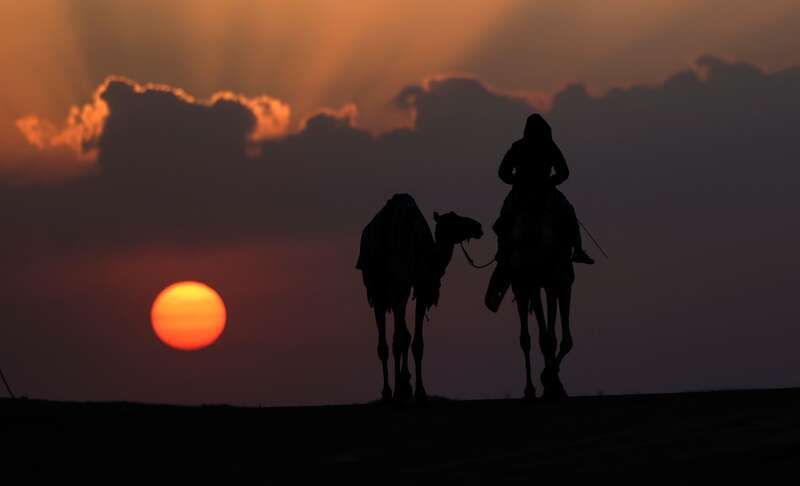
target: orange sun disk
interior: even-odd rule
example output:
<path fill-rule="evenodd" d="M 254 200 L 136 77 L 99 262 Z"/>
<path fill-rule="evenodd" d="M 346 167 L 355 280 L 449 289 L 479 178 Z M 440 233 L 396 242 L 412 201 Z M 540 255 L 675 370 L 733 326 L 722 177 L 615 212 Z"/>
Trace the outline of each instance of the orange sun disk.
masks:
<path fill-rule="evenodd" d="M 215 342 L 224 330 L 227 316 L 223 300 L 215 290 L 203 283 L 192 281 L 173 283 L 158 294 L 151 308 L 151 322 L 156 335 L 167 345 L 180 350 L 197 350 L 208 346 Z"/>

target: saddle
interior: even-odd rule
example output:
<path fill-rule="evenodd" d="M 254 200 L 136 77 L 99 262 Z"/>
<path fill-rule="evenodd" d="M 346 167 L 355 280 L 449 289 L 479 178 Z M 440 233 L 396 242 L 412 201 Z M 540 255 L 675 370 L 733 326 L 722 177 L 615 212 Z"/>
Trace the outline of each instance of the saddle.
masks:
<path fill-rule="evenodd" d="M 527 265 L 543 278 L 551 278 L 563 270 L 567 276 L 571 275 L 571 265 L 570 261 L 571 247 L 568 221 L 571 205 L 560 191 L 554 189 L 541 196 L 542 200 L 536 200 L 512 194 L 494 228 L 498 236 L 498 263 L 493 272 L 484 299 L 485 305 L 493 312 L 497 312 L 511 283 L 511 271 L 513 265 L 522 265 L 526 255 L 538 255 L 538 258 L 527 259 Z M 568 268 L 562 268 L 558 263 L 563 261 Z"/>

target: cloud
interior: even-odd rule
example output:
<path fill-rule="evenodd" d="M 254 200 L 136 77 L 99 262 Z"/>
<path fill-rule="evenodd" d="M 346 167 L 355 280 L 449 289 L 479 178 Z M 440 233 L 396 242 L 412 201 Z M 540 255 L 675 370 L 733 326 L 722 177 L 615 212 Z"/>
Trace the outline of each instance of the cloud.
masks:
<path fill-rule="evenodd" d="M 300 131 L 306 131 L 310 122 L 312 125 L 312 131 L 315 123 L 327 123 L 342 124 L 346 126 L 355 127 L 358 119 L 358 109 L 355 104 L 350 103 L 337 108 L 323 108 L 302 120 L 299 127 Z"/>
<path fill-rule="evenodd" d="M 482 131 L 491 130 L 490 122 L 501 121 L 504 129 L 510 124 L 510 120 L 518 121 L 517 117 L 524 116 L 533 109 L 527 99 L 490 88 L 478 79 L 469 76 L 457 75 L 455 76 L 437 76 L 428 78 L 419 85 L 411 85 L 402 89 L 394 99 L 395 106 L 409 111 L 413 114 L 414 126 L 418 131 L 439 132 L 449 130 L 462 131 L 466 129 L 472 131 Z M 461 127 L 465 123 L 475 124 L 471 127 Z"/>
<path fill-rule="evenodd" d="M 177 107 L 184 106 L 186 113 L 193 112 L 200 115 L 217 111 L 241 109 L 252 119 L 245 135 L 250 142 L 256 143 L 288 134 L 291 111 L 288 104 L 268 96 L 249 97 L 228 91 L 215 92 L 208 100 L 199 100 L 181 89 L 163 84 L 149 83 L 141 84 L 120 76 L 109 76 L 95 91 L 90 102 L 80 106 L 72 106 L 64 124 L 60 127 L 36 115 L 28 115 L 17 120 L 16 126 L 30 144 L 40 149 L 65 147 L 74 151 L 78 158 L 93 160 L 97 159 L 97 147 L 102 138 L 107 121 L 113 110 L 109 105 L 109 100 L 123 104 L 126 96 L 136 95 L 146 98 L 158 98 Z M 155 118 L 152 123 L 157 126 L 161 121 Z"/>
<path fill-rule="evenodd" d="M 29 115 L 16 120 L 16 126 L 30 144 L 40 149 L 67 148 L 72 150 L 78 158 L 92 160 L 96 158 L 97 153 L 95 147 L 96 142 L 101 136 L 105 121 L 109 114 L 108 106 L 102 99 L 102 93 L 106 88 L 105 82 L 95 93 L 91 102 L 80 106 L 72 106 L 63 127 L 58 127 L 51 122 L 34 115 Z"/>
<path fill-rule="evenodd" d="M 21 218 L 20 225 L 37 218 L 56 218 L 59 226 L 84 225 L 74 236 L 97 233 L 102 239 L 112 211 L 115 230 L 131 240 L 166 237 L 244 237 L 248 235 L 358 227 L 391 192 L 412 192 L 429 209 L 461 209 L 491 223 L 507 188 L 495 181 L 496 165 L 509 144 L 520 135 L 526 115 L 535 110 L 523 96 L 500 92 L 471 77 L 437 77 L 403 88 L 393 102 L 414 114 L 414 126 L 374 135 L 356 125 L 357 107 L 322 110 L 307 119 L 296 133 L 288 134 L 289 108 L 270 97 L 250 98 L 223 92 L 201 102 L 178 88 L 111 78 L 98 87 L 91 102 L 74 110 L 66 129 L 56 133 L 31 121 L 23 123 L 32 142 L 46 147 L 64 139 L 97 157 L 98 174 L 52 189 L 41 187 L 31 192 L 61 208 L 50 214 L 31 214 Z M 593 97 L 580 85 L 569 86 L 554 96 L 548 117 L 575 174 L 565 187 L 581 205 L 613 211 L 629 211 L 619 204 L 631 201 L 656 213 L 675 210 L 674 191 L 681 193 L 683 202 L 734 184 L 742 191 L 755 191 L 754 182 L 786 186 L 792 178 L 771 179 L 767 174 L 792 170 L 785 155 L 797 153 L 791 139 L 797 116 L 797 68 L 768 74 L 751 65 L 706 56 L 698 60 L 698 68 L 677 73 L 660 85 L 638 85 Z M 756 168 L 770 160 L 769 154 L 775 155 L 766 172 Z M 754 204 L 774 197 L 765 190 Z M 25 190 L 17 189 L 13 197 L 25 198 Z M 603 220 L 606 215 L 590 214 L 591 220 Z M 57 214 L 68 210 L 83 217 Z M 709 205 L 699 199 L 694 203 L 700 207 Z"/>
<path fill-rule="evenodd" d="M 249 109 L 255 118 L 255 124 L 249 135 L 249 138 L 253 143 L 284 136 L 288 133 L 291 111 L 289 105 L 269 96 L 261 96 L 250 98 L 230 92 L 216 92 L 210 99 L 211 107 L 222 102 L 237 103 Z"/>

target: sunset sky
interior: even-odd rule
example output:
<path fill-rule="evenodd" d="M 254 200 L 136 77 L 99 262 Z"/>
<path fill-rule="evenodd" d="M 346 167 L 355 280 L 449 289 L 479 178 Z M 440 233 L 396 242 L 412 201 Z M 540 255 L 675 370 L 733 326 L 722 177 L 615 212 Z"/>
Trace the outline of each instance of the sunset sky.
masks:
<path fill-rule="evenodd" d="M 129 400 L 178 403 L 297 404 L 363 401 L 377 398 L 381 387 L 375 327 L 355 262 L 361 229 L 394 192 L 412 193 L 432 225 L 432 212 L 453 210 L 481 221 L 488 235 L 470 247 L 480 261 L 493 255 L 495 240 L 490 228 L 508 189 L 497 177 L 497 165 L 532 111 L 544 112 L 573 173 L 562 188 L 612 258 L 578 270 L 574 301 L 575 347 L 561 374 L 573 394 L 649 392 L 800 385 L 796 293 L 800 263 L 800 229 L 795 222 L 800 200 L 800 48 L 800 4 L 795 0 L 522 1 L 254 0 L 2 0 L 0 71 L 0 217 L 3 222 L 0 316 L 0 365 L 19 395 L 71 400 Z M 509 300 L 497 316 L 483 308 L 482 297 L 489 273 L 471 270 L 457 253 L 443 281 L 441 301 L 427 325 L 426 366 L 428 393 L 463 398 L 518 396 L 524 387 L 517 321 Z M 160 343 L 149 324 L 150 303 L 165 286 L 180 280 L 198 280 L 215 288 L 225 301 L 229 319 L 220 341 L 203 351 L 179 352 Z"/>

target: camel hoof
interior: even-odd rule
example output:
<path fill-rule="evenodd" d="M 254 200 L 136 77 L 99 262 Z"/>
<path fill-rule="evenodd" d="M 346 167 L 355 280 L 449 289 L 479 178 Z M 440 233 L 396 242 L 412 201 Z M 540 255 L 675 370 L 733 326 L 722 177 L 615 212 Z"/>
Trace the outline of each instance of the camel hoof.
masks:
<path fill-rule="evenodd" d="M 392 399 L 392 390 L 387 387 L 382 390 L 381 399 L 381 401 L 385 403 L 391 401 Z"/>
<path fill-rule="evenodd" d="M 394 401 L 406 401 L 412 398 L 413 394 L 413 390 L 410 383 L 402 383 L 396 386 L 395 390 Z"/>
<path fill-rule="evenodd" d="M 530 385 L 525 388 L 523 395 L 523 401 L 534 401 L 536 398 L 536 394 L 535 387 L 531 385 Z"/>
<path fill-rule="evenodd" d="M 545 387 L 543 391 L 542 398 L 544 400 L 550 402 L 558 401 L 559 397 L 555 390 L 552 389 L 552 387 Z"/>
<path fill-rule="evenodd" d="M 415 400 L 418 402 L 425 402 L 427 399 L 427 394 L 425 388 L 421 386 L 417 386 L 415 393 Z"/>
<path fill-rule="evenodd" d="M 540 375 L 540 381 L 545 388 L 553 387 L 558 380 L 558 371 L 559 370 L 545 367 L 542 371 Z"/>
<path fill-rule="evenodd" d="M 414 390 L 411 386 L 411 375 L 408 373 L 403 373 L 400 378 L 400 382 L 394 386 L 397 393 L 396 398 L 403 401 L 411 399 L 414 395 Z"/>
<path fill-rule="evenodd" d="M 553 384 L 545 387 L 543 394 L 543 398 L 548 401 L 557 401 L 562 400 L 568 397 L 568 396 L 563 386 L 559 381 Z"/>

